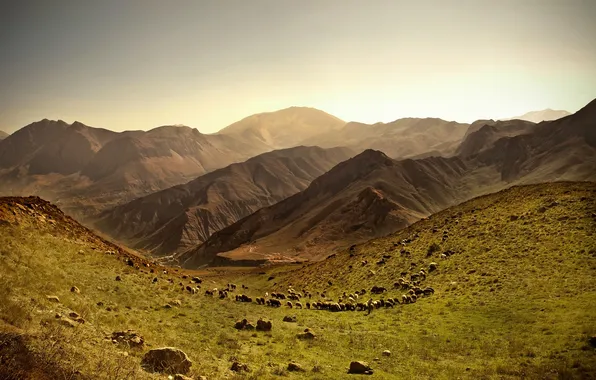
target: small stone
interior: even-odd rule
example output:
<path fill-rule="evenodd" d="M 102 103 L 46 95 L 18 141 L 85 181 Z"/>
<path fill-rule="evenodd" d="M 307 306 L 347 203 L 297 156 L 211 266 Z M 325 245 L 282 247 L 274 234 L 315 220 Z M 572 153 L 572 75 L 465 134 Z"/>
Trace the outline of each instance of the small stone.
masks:
<path fill-rule="evenodd" d="M 79 314 L 73 311 L 74 312 L 70 312 L 69 315 L 69 317 L 74 318 L 79 318 L 80 316 Z"/>
<path fill-rule="evenodd" d="M 297 338 L 303 340 L 311 340 L 316 338 L 316 335 L 310 331 L 305 331 L 305 332 L 297 334 Z"/>
<path fill-rule="evenodd" d="M 77 323 L 69 318 L 65 317 L 63 317 L 58 319 L 58 323 L 63 326 L 69 327 L 73 328 L 77 326 Z"/>
<path fill-rule="evenodd" d="M 231 369 L 232 371 L 237 372 L 249 372 L 249 369 L 247 364 L 244 364 L 237 361 L 236 361 L 232 364 Z"/>
<path fill-rule="evenodd" d="M 305 372 L 305 371 L 301 365 L 297 363 L 293 362 L 292 362 L 288 364 L 287 370 L 291 372 Z"/>
<path fill-rule="evenodd" d="M 189 377 L 182 374 L 177 374 L 174 376 L 174 380 L 193 380 L 193 379 Z"/>
<path fill-rule="evenodd" d="M 122 281 L 122 280 L 121 276 L 116 276 L 115 281 Z"/>
<path fill-rule="evenodd" d="M 46 296 L 47 300 L 51 302 L 58 303 L 60 303 L 60 299 L 56 296 Z"/>
<path fill-rule="evenodd" d="M 74 286 L 72 286 L 70 290 L 72 292 L 78 294 L 80 294 L 80 289 L 78 287 Z"/>
<path fill-rule="evenodd" d="M 388 350 L 384 350 L 382 354 L 382 355 L 387 357 L 391 356 L 391 352 Z"/>

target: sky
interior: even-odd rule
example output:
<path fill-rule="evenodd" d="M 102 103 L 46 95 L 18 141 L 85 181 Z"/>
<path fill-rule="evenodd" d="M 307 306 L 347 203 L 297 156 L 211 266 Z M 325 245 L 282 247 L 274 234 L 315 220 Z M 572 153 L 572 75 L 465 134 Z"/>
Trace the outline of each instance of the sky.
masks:
<path fill-rule="evenodd" d="M 387 122 L 404 117 L 438 117 L 467 123 L 477 119 L 510 117 L 545 108 L 564 109 L 573 113 L 596 97 L 596 1 L 590 0 L 366 0 L 303 0 L 299 1 L 233 0 L 116 0 L 16 0 L 3 5 L 0 15 L 0 130 L 10 132 L 43 118 L 74 121 L 114 130 L 149 129 L 161 125 L 184 124 L 209 134 L 252 114 L 297 106 L 317 107 L 346 121 Z"/>

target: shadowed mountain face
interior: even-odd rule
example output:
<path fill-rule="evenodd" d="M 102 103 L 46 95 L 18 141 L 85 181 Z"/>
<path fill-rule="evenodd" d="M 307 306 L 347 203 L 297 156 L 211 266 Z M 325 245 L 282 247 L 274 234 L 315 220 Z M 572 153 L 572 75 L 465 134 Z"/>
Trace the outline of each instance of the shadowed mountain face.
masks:
<path fill-rule="evenodd" d="M 560 180 L 596 180 L 596 100 L 575 114 L 558 120 L 537 125 L 521 121 L 487 123 L 468 134 L 458 150 L 461 155 L 450 159 L 435 157 L 413 160 L 393 161 L 380 152 L 369 150 L 337 166 L 311 183 L 307 189 L 277 204 L 259 211 L 212 235 L 205 243 L 176 256 L 183 266 L 194 267 L 207 263 L 222 264 L 238 260 L 272 261 L 311 258 L 320 258 L 329 253 L 329 249 L 378 236 L 404 227 L 414 221 L 460 201 L 516 184 Z"/>
<path fill-rule="evenodd" d="M 147 250 L 155 254 L 166 254 L 201 243 L 213 233 L 262 208 L 276 203 L 306 188 L 312 180 L 353 155 L 352 151 L 346 148 L 323 149 L 316 147 L 297 147 L 263 154 L 244 162 L 213 171 L 183 185 L 179 185 L 135 200 L 107 211 L 102 214 L 96 224 L 98 228 L 118 239 L 127 242 L 136 248 Z"/>
<path fill-rule="evenodd" d="M 9 134 L 5 132 L 0 130 L 0 140 L 2 140 L 9 136 Z"/>
<path fill-rule="evenodd" d="M 166 126 L 147 131 L 130 131 L 118 133 L 102 129 L 89 127 L 77 122 L 70 125 L 62 121 L 42 120 L 21 129 L 0 142 L 0 178 L 2 182 L 1 192 L 5 194 L 40 194 L 54 201 L 69 212 L 87 211 L 92 213 L 98 210 L 142 195 L 178 184 L 210 171 L 248 158 L 268 150 L 266 146 L 255 141 L 245 141 L 229 136 L 215 136 L 205 135 L 188 127 Z"/>
<path fill-rule="evenodd" d="M 543 121 L 550 121 L 559 119 L 570 115 L 571 113 L 567 111 L 563 110 L 558 110 L 547 109 L 539 111 L 532 111 L 520 116 L 515 117 L 508 119 L 501 119 L 504 120 L 512 120 L 516 119 L 528 121 L 536 123 L 539 123 Z"/>
<path fill-rule="evenodd" d="M 342 128 L 345 122 L 327 113 L 313 108 L 299 107 L 292 107 L 278 111 L 253 115 L 239 121 L 221 130 L 218 135 L 231 136 L 245 139 L 249 141 L 258 141 L 273 149 L 279 149 L 292 147 L 300 145 L 318 145 L 316 144 L 301 144 L 302 141 L 316 135 Z"/>
<path fill-rule="evenodd" d="M 182 253 L 177 258 L 185 266 L 194 267 L 211 261 L 217 253 L 236 250 L 230 254 L 231 258 L 275 261 L 281 252 L 287 258 L 316 259 L 328 254 L 330 248 L 385 234 L 408 225 L 424 216 L 441 209 L 461 199 L 462 191 L 458 186 L 458 180 L 467 170 L 465 163 L 458 158 L 432 158 L 418 161 L 414 160 L 394 161 L 379 151 L 367 150 L 359 155 L 338 165 L 314 181 L 306 190 L 272 206 L 261 210 L 214 234 L 202 245 Z"/>
<path fill-rule="evenodd" d="M 447 121 L 434 118 L 404 118 L 387 124 L 379 123 L 371 125 L 353 122 L 347 123 L 344 127 L 319 134 L 304 140 L 304 144 L 325 147 L 346 146 L 358 151 L 369 149 L 379 150 L 393 158 L 406 158 L 434 151 L 436 155 L 452 153 L 464 136 L 469 125 L 461 123 Z"/>
<path fill-rule="evenodd" d="M 490 121 L 478 121 L 472 124 L 466 133 L 466 137 L 458 147 L 455 152 L 458 156 L 466 157 L 474 155 L 481 151 L 492 147 L 497 140 L 504 137 L 513 137 L 518 135 L 531 133 L 536 128 L 537 124 L 530 122 L 521 120 L 501 121 Z"/>

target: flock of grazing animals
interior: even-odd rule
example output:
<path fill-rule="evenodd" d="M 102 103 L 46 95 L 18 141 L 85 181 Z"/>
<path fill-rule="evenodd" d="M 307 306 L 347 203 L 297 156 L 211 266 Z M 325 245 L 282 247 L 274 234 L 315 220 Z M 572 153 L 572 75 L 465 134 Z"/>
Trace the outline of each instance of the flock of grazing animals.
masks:
<path fill-rule="evenodd" d="M 375 300 L 371 298 L 363 302 L 367 294 L 378 295 L 388 292 L 387 288 L 375 285 L 369 291 L 362 289 L 349 294 L 345 292 L 336 301 L 327 297 L 324 292 L 317 295 L 321 298 L 317 301 L 311 301 L 314 294 L 306 290 L 298 292 L 290 286 L 285 293 L 277 292 L 267 293 L 262 297 L 251 297 L 245 294 L 235 294 L 234 299 L 238 302 L 244 302 L 273 307 L 281 307 L 285 304 L 289 308 L 320 310 L 326 310 L 334 312 L 345 311 L 366 311 L 370 312 L 375 309 L 384 308 L 390 308 L 400 304 L 404 305 L 414 303 L 422 296 L 430 296 L 436 291 L 431 287 L 423 287 L 421 283 L 426 279 L 428 274 L 437 269 L 437 263 L 433 262 L 428 265 L 428 271 L 423 268 L 418 272 L 410 275 L 409 280 L 401 276 L 393 285 L 394 290 L 407 291 L 399 297 Z M 214 288 L 205 290 L 205 295 L 229 300 L 231 294 L 237 289 L 237 285 L 229 283 L 225 289 Z M 201 278 L 193 277 L 191 281 L 196 287 L 187 286 L 186 289 L 193 294 L 200 288 Z M 247 286 L 241 285 L 242 290 L 248 290 Z"/>

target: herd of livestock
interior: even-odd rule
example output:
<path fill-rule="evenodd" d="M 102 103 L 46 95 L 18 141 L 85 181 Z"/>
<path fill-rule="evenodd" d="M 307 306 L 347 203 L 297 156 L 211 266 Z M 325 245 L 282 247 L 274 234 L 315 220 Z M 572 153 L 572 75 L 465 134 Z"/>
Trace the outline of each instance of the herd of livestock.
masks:
<path fill-rule="evenodd" d="M 381 308 L 391 308 L 399 304 L 408 304 L 415 303 L 421 296 L 430 296 L 436 291 L 431 287 L 424 287 L 420 284 L 426 279 L 427 274 L 437 269 L 437 264 L 433 262 L 429 265 L 428 270 L 422 269 L 417 273 L 410 275 L 409 279 L 399 278 L 393 285 L 393 289 L 405 291 L 402 297 L 373 299 L 367 296 L 368 292 L 372 295 L 381 295 L 387 292 L 387 288 L 380 286 L 373 286 L 369 291 L 361 289 L 351 293 L 344 292 L 337 300 L 333 300 L 324 293 L 314 295 L 306 289 L 299 293 L 290 286 L 286 293 L 278 292 L 267 293 L 262 297 L 251 297 L 245 294 L 235 294 L 234 299 L 238 302 L 246 302 L 273 307 L 280 307 L 284 305 L 290 308 L 301 308 L 320 310 L 328 310 L 333 312 L 346 311 L 363 311 Z M 237 288 L 236 284 L 229 283 L 225 289 L 216 288 L 205 290 L 205 295 L 225 299 L 229 299 L 231 295 Z M 197 287 L 186 286 L 186 290 L 194 294 L 200 289 L 201 279 L 194 276 L 191 281 Z M 247 286 L 241 285 L 241 290 L 248 290 Z M 313 301 L 313 297 L 320 298 Z"/>

